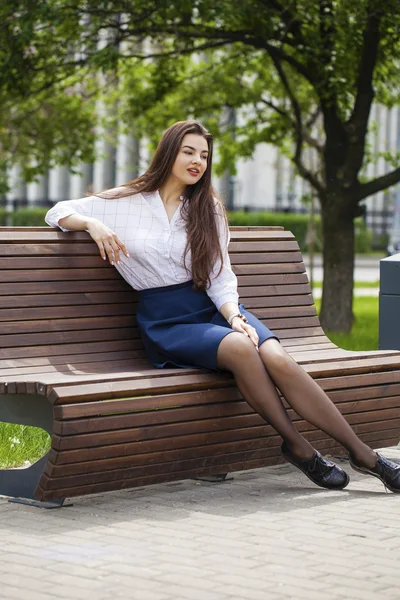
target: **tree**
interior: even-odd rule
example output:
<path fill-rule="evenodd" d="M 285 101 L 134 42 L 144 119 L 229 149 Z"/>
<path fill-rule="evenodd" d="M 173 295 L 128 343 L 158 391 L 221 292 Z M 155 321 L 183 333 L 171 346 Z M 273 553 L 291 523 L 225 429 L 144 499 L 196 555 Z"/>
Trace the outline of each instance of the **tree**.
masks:
<path fill-rule="evenodd" d="M 63 164 L 73 168 L 84 162 L 92 161 L 94 156 L 95 97 L 93 85 L 90 78 L 82 86 L 82 74 L 75 63 L 69 67 L 66 60 L 62 71 L 47 68 L 52 56 L 46 56 L 46 68 L 42 68 L 41 62 L 49 41 L 37 25 L 44 20 L 47 13 L 45 2 L 32 3 L 16 0 L 3 0 L 0 7 L 0 194 L 9 190 L 9 171 L 12 166 L 19 166 L 23 179 L 31 181 L 54 165 Z"/>
<path fill-rule="evenodd" d="M 324 242 L 324 282 L 321 315 L 322 326 L 331 331 L 349 331 L 353 321 L 352 308 L 354 248 L 354 220 L 362 211 L 362 203 L 367 197 L 400 181 L 400 169 L 397 156 L 393 156 L 393 170 L 368 182 L 361 176 L 365 165 L 370 111 L 373 100 L 392 106 L 398 99 L 400 17 L 396 0 L 245 0 L 43 0 L 36 3 L 39 14 L 36 31 L 47 32 L 46 48 L 53 58 L 49 61 L 38 45 L 32 59 L 44 78 L 74 67 L 116 72 L 118 79 L 118 106 L 125 123 L 135 122 L 135 129 L 150 134 L 166 126 L 170 120 L 191 115 L 203 118 L 217 133 L 223 165 L 231 165 L 236 155 L 250 156 L 258 142 L 274 143 L 289 155 L 301 177 L 307 180 L 320 201 Z M 221 117 L 226 106 L 236 108 L 239 114 L 239 125 L 221 127 Z M 320 167 L 315 172 L 305 158 L 309 149 L 318 154 Z M 115 103 L 112 91 L 107 87 L 105 96 Z M 71 48 L 82 54 L 71 61 Z M 103 32 L 111 32 L 110 40 L 104 40 Z M 68 53 L 66 49 L 66 27 L 68 31 Z M 322 134 L 314 135 L 319 125 Z"/>

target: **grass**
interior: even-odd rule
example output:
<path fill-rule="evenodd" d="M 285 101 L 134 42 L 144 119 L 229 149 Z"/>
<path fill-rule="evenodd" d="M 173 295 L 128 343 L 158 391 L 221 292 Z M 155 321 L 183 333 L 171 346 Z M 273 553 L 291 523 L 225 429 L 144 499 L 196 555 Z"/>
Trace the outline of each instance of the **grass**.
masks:
<path fill-rule="evenodd" d="M 342 348 L 349 350 L 374 350 L 378 349 L 378 341 L 379 301 L 378 297 L 359 297 L 354 299 L 353 309 L 355 316 L 355 321 L 353 325 L 351 333 L 347 334 L 341 333 L 325 332 L 331 341 Z M 316 299 L 316 306 L 319 313 L 321 300 Z"/>
<path fill-rule="evenodd" d="M 50 437 L 44 430 L 30 426 L 7 423 L 0 423 L 0 468 L 9 468 L 25 466 L 35 462 L 43 456 L 50 448 Z"/>
<path fill-rule="evenodd" d="M 0 468 L 11 468 L 31 464 L 43 456 L 50 449 L 50 437 L 46 432 L 40 429 L 28 426 L 5 423 L 0 423 Z M 344 349 L 353 350 L 374 350 L 378 348 L 378 297 L 360 297 L 354 299 L 354 310 L 356 319 L 350 334 L 326 333 L 333 342 Z M 320 309 L 320 300 L 316 300 L 317 311 Z"/>

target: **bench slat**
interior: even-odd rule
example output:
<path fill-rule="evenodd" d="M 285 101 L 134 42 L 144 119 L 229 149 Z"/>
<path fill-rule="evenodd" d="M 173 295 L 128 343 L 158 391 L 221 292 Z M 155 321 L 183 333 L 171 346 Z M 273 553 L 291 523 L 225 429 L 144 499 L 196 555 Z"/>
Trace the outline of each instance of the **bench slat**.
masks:
<path fill-rule="evenodd" d="M 125 292 L 127 291 L 132 292 L 132 288 L 122 279 L 113 279 L 70 281 L 41 281 L 39 287 L 37 282 L 13 283 L 12 287 L 7 283 L 0 283 L 0 295 L 8 295 L 36 294 L 34 295 L 81 292 L 111 292 L 115 293 L 120 291 Z"/>
<path fill-rule="evenodd" d="M 94 268 L 82 269 L 77 268 L 75 269 L 66 269 L 56 270 L 58 269 L 28 270 L 2 271 L 2 280 L 3 284 L 31 282 L 36 282 L 36 287 L 43 282 L 65 282 L 81 280 L 85 282 L 88 280 L 119 280 L 120 276 L 116 269 L 99 268 L 93 269 Z M 14 293 L 14 285 L 13 290 Z"/>
<path fill-rule="evenodd" d="M 62 356 L 71 356 L 70 361 L 75 354 L 80 362 L 83 354 L 94 352 L 104 352 L 105 346 L 103 341 L 97 342 L 88 341 L 80 343 L 66 343 L 62 346 L 58 345 L 46 345 L 10 348 L 0 348 L 0 360 L 6 360 L 22 359 L 27 360 L 34 357 L 45 358 L 47 360 Z M 141 340 L 128 338 L 124 340 L 111 340 L 107 341 L 106 349 L 112 352 L 116 350 L 134 350 L 143 348 Z"/>

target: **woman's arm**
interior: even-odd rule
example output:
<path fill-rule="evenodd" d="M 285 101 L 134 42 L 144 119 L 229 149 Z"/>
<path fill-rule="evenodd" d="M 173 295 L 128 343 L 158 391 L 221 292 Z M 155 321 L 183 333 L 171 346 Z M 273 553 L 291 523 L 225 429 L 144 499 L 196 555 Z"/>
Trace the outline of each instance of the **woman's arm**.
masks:
<path fill-rule="evenodd" d="M 64 231 L 88 231 L 89 234 L 96 243 L 99 249 L 101 257 L 105 260 L 107 255 L 111 264 L 120 262 L 120 250 L 129 258 L 129 255 L 125 245 L 115 233 L 100 220 L 89 215 L 93 214 L 93 203 L 99 198 L 95 197 L 89 197 L 78 200 L 58 202 L 53 208 L 49 210 L 45 217 L 45 221 L 51 226 L 58 227 Z M 114 200 L 107 200 L 111 202 Z"/>
<path fill-rule="evenodd" d="M 58 224 L 61 228 L 70 231 L 83 231 L 88 230 L 90 221 L 95 220 L 91 217 L 88 217 L 75 213 L 68 216 L 59 219 Z"/>

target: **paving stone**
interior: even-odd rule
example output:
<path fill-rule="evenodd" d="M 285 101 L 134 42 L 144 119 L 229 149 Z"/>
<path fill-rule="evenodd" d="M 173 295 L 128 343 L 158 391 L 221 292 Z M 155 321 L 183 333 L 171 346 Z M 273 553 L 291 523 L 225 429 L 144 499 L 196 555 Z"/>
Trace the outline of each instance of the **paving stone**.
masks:
<path fill-rule="evenodd" d="M 399 496 L 385 492 L 380 482 L 371 477 L 352 472 L 351 484 L 343 492 L 331 492 L 315 487 L 289 464 L 235 474 L 234 481 L 215 486 L 192 481 L 186 481 L 73 499 L 74 506 L 54 511 L 42 511 L 0 499 L 0 599 L 8 600 L 137 600 L 399 600 L 398 575 L 400 568 L 400 545 Z M 400 459 L 400 447 L 383 450 L 384 455 Z"/>

